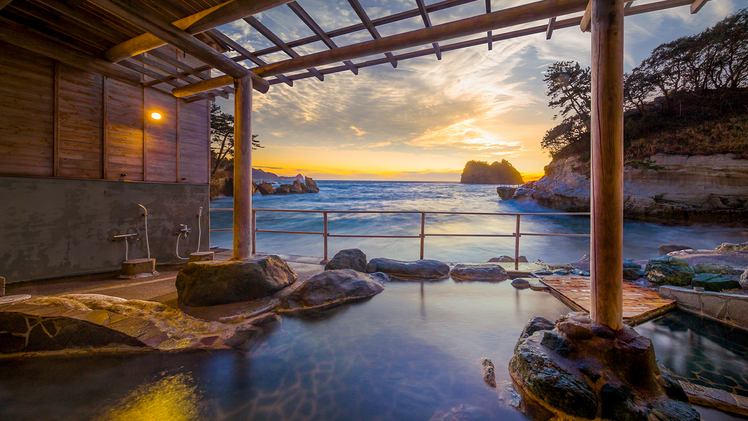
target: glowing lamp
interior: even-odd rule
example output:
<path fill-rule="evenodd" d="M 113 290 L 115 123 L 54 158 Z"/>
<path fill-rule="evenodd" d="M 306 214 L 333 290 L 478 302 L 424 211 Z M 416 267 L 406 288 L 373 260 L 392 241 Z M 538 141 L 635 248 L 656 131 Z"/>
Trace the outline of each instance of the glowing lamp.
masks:
<path fill-rule="evenodd" d="M 161 114 L 157 112 L 153 112 L 152 114 L 151 112 L 151 118 L 155 120 L 159 120 L 163 117 L 162 116 Z"/>

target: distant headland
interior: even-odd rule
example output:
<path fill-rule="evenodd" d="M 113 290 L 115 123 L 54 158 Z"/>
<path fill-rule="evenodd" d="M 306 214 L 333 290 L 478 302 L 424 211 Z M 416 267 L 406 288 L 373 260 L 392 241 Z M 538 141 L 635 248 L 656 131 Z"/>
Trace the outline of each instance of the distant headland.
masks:
<path fill-rule="evenodd" d="M 522 176 L 508 161 L 504 160 L 500 162 L 494 162 L 490 165 L 484 161 L 472 161 L 467 162 L 461 176 L 461 183 L 466 184 L 496 184 L 519 185 L 524 183 Z"/>

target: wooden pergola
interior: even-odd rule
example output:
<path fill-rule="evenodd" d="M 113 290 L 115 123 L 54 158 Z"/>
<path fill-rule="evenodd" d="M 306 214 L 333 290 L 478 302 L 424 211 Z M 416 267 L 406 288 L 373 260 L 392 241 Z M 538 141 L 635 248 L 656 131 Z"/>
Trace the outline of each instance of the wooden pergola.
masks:
<path fill-rule="evenodd" d="M 494 42 L 535 34 L 545 34 L 547 40 L 559 29 L 576 27 L 592 33 L 592 271 L 592 312 L 593 319 L 617 330 L 622 326 L 623 148 L 623 19 L 628 16 L 688 5 L 695 14 L 708 0 L 665 0 L 643 3 L 626 0 L 542 0 L 494 12 L 490 0 L 485 0 L 485 13 L 436 25 L 432 24 L 430 13 L 466 6 L 479 0 L 443 0 L 427 5 L 424 0 L 413 0 L 413 9 L 371 19 L 359 0 L 347 0 L 360 24 L 324 30 L 300 4 L 290 0 L 0 0 L 0 40 L 45 56 L 72 67 L 94 72 L 136 87 L 171 86 L 173 95 L 187 102 L 235 94 L 234 259 L 247 259 L 251 253 L 251 123 L 252 91 L 267 92 L 271 85 L 283 83 L 293 87 L 294 81 L 312 77 L 324 82 L 325 75 L 349 71 L 357 75 L 361 69 L 385 63 L 397 68 L 398 61 L 433 55 L 439 61 L 446 52 L 485 44 L 490 51 Z M 254 15 L 278 7 L 288 7 L 314 35 L 285 41 L 261 23 Z M 274 46 L 256 50 L 238 43 L 215 28 L 242 19 Z M 424 28 L 382 37 L 377 27 L 419 17 Z M 203 63 L 197 66 L 156 50 L 167 43 Z M 321 41 L 328 50 L 301 56 L 294 48 Z M 341 46 L 340 37 L 358 32 L 367 33 L 371 40 Z M 270 55 L 283 52 L 289 59 L 272 61 Z M 449 43 L 453 39 L 472 37 Z"/>

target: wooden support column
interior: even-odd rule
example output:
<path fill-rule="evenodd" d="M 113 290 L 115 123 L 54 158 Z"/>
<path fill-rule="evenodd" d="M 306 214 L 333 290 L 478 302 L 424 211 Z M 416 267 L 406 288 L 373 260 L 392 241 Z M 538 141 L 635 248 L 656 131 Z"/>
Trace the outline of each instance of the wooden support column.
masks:
<path fill-rule="evenodd" d="M 591 0 L 592 59 L 591 162 L 591 258 L 591 318 L 615 330 L 622 329 L 623 197 L 623 66 L 624 0 Z"/>
<path fill-rule="evenodd" d="M 233 260 L 239 260 L 248 259 L 251 255 L 251 216 L 252 212 L 251 139 L 252 84 L 252 79 L 248 76 L 236 79 L 235 84 L 234 131 L 234 202 L 233 225 Z"/>

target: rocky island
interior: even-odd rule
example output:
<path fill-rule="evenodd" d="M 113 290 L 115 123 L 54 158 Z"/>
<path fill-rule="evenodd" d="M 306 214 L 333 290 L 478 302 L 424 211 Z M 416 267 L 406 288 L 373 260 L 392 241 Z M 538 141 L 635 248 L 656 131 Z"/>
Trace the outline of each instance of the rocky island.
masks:
<path fill-rule="evenodd" d="M 486 162 L 473 160 L 467 162 L 461 176 L 461 183 L 466 184 L 495 184 L 518 185 L 523 183 L 523 179 L 520 173 L 508 161 L 504 160 L 500 162 L 494 162 L 490 165 Z"/>

